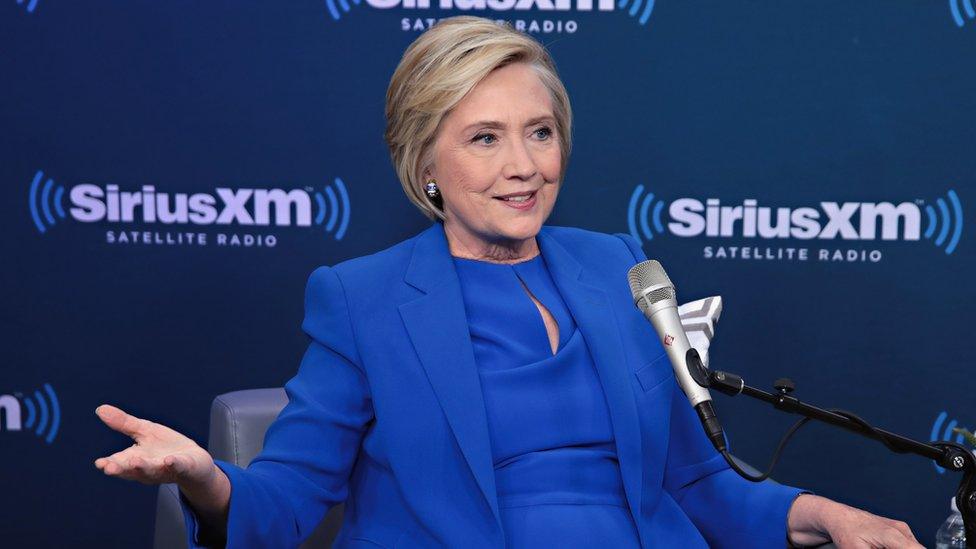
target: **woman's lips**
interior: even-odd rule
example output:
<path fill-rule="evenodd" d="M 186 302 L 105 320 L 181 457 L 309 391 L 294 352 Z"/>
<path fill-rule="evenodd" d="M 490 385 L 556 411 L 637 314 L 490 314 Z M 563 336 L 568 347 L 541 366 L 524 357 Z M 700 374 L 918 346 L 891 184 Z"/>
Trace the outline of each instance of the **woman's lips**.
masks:
<path fill-rule="evenodd" d="M 520 210 L 526 210 L 530 209 L 535 205 L 536 201 L 536 196 L 537 192 L 532 192 L 528 199 L 521 201 L 510 200 L 506 200 L 502 198 L 495 198 L 500 201 L 507 206 Z"/>

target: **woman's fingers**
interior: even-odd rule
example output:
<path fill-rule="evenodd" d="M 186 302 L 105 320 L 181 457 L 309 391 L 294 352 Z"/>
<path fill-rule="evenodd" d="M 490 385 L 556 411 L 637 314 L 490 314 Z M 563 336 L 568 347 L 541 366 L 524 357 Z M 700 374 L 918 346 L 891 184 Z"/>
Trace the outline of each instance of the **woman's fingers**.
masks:
<path fill-rule="evenodd" d="M 117 476 L 123 471 L 124 467 L 118 462 L 109 458 L 101 458 L 102 464 L 100 468 L 105 474 L 112 476 Z"/>
<path fill-rule="evenodd" d="M 192 457 L 184 454 L 173 454 L 160 457 L 148 457 L 126 450 L 109 456 L 96 459 L 94 465 L 106 475 L 151 484 L 177 482 L 191 473 L 194 463 Z"/>
<path fill-rule="evenodd" d="M 138 456 L 115 459 L 105 458 L 100 469 L 107 475 L 128 480 L 133 480 L 148 484 L 156 484 L 175 481 L 177 474 L 169 467 L 165 466 L 162 460 L 151 460 Z"/>
<path fill-rule="evenodd" d="M 127 413 L 116 407 L 109 405 L 102 405 L 96 408 L 96 414 L 106 425 L 112 429 L 127 435 L 137 440 L 143 434 L 148 422 Z"/>
<path fill-rule="evenodd" d="M 169 467 L 165 466 L 162 460 L 158 460 L 158 463 L 148 461 L 137 456 L 130 459 L 128 464 L 132 472 L 134 480 L 150 484 L 155 484 L 175 481 L 176 476 Z"/>
<path fill-rule="evenodd" d="M 96 460 L 96 465 L 98 467 L 100 460 L 104 466 L 107 462 L 112 462 L 117 465 L 122 466 L 127 463 L 130 458 L 138 452 L 138 447 L 134 445 L 126 449 Z"/>

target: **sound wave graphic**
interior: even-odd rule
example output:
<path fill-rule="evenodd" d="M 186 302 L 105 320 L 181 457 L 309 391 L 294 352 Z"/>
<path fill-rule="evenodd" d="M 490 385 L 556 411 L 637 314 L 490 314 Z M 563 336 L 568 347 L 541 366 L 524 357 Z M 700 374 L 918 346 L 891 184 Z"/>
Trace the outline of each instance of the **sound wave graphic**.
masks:
<path fill-rule="evenodd" d="M 27 2 L 26 11 L 29 13 L 33 13 L 37 5 L 38 0 L 28 0 Z M 21 5 L 25 3 L 25 0 L 17 0 L 17 5 Z"/>
<path fill-rule="evenodd" d="M 350 6 L 347 0 L 338 0 L 338 8 L 336 4 L 336 0 L 325 0 L 325 2 L 330 14 L 334 20 L 339 20 L 341 16 L 340 10 L 345 13 L 350 11 Z M 358 5 L 360 4 L 361 0 L 352 0 L 353 4 Z"/>
<path fill-rule="evenodd" d="M 631 195 L 628 207 L 628 226 L 630 234 L 642 244 L 641 234 L 648 240 L 652 240 L 655 232 L 659 234 L 664 232 L 664 227 L 660 216 L 666 202 L 659 200 L 654 204 L 654 194 L 649 192 L 641 199 L 644 189 L 644 185 L 638 184 Z M 649 219 L 653 220 L 653 231 L 650 224 Z M 642 231 L 638 234 L 638 225 Z"/>
<path fill-rule="evenodd" d="M 341 240 L 345 235 L 349 222 L 351 213 L 349 197 L 344 182 L 337 176 L 331 186 L 324 186 L 325 196 L 319 192 L 314 193 L 315 198 L 318 205 L 318 213 L 315 219 L 317 225 L 325 224 L 325 232 L 331 233 L 338 222 L 338 227 L 333 236 L 337 240 Z M 327 207 L 325 197 L 329 198 Z M 328 212 L 328 221 L 324 220 Z"/>
<path fill-rule="evenodd" d="M 948 203 L 941 197 L 936 199 L 937 211 L 931 204 L 924 206 L 928 222 L 924 234 L 924 238 L 931 239 L 938 228 L 938 234 L 935 238 L 934 243 L 937 247 L 943 247 L 946 254 L 950 255 L 954 252 L 961 237 L 963 226 L 963 213 L 960 201 L 954 190 L 947 191 Z M 950 213 L 950 204 L 952 208 Z"/>
<path fill-rule="evenodd" d="M 639 12 L 640 14 L 638 21 L 641 26 L 645 25 L 649 19 L 654 8 L 655 0 L 618 0 L 617 9 L 625 9 L 629 3 L 630 7 L 628 11 L 629 16 L 636 17 Z M 643 5 L 643 9 L 641 9 L 642 3 Z"/>
<path fill-rule="evenodd" d="M 38 169 L 29 188 L 29 205 L 30 213 L 35 225 L 40 233 L 44 234 L 50 227 L 56 225 L 55 213 L 57 218 L 64 219 L 66 215 L 62 205 L 62 199 L 64 192 L 64 187 L 55 184 L 49 177 L 42 187 L 41 183 L 44 179 L 44 172 Z"/>
<path fill-rule="evenodd" d="M 948 415 L 947 411 L 941 411 L 934 422 L 932 428 L 930 435 L 930 441 L 949 441 L 964 444 L 965 440 L 962 434 L 953 432 L 954 428 L 959 427 L 957 420 L 953 419 L 947 423 Z M 946 470 L 933 462 L 934 467 L 939 474 L 943 474 Z M 943 424 L 946 427 L 943 429 Z"/>
<path fill-rule="evenodd" d="M 43 391 L 37 390 L 26 396 L 20 393 L 16 393 L 16 397 L 9 395 L 0 395 L 0 410 L 5 411 L 5 424 L 8 431 L 32 430 L 35 435 L 45 440 L 48 445 L 52 443 L 58 432 L 61 418 L 59 401 L 53 388 L 48 382 L 42 386 Z M 27 417 L 22 423 L 22 406 L 26 409 Z"/>
<path fill-rule="evenodd" d="M 948 0 L 950 11 L 957 27 L 963 27 L 965 23 L 959 5 L 961 4 L 966 15 L 970 19 L 976 18 L 976 10 L 973 5 L 972 0 Z"/>

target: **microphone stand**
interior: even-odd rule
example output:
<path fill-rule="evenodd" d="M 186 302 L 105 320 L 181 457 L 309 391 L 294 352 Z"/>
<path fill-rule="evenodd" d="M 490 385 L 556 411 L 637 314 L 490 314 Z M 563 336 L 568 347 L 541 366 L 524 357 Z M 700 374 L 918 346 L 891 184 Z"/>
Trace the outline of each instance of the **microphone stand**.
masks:
<path fill-rule="evenodd" d="M 955 495 L 957 505 L 963 518 L 967 547 L 976 549 L 976 458 L 971 451 L 956 443 L 945 441 L 924 443 L 871 426 L 859 418 L 820 408 L 803 402 L 791 395 L 796 385 L 788 378 L 779 379 L 774 382 L 775 394 L 745 384 L 741 377 L 725 372 L 712 370 L 698 371 L 694 377 L 700 380 L 704 372 L 708 386 L 730 396 L 742 394 L 773 405 L 776 409 L 839 427 L 872 439 L 879 440 L 895 453 L 910 453 L 930 459 L 945 469 L 964 473 Z M 691 371 L 698 369 L 691 365 Z"/>

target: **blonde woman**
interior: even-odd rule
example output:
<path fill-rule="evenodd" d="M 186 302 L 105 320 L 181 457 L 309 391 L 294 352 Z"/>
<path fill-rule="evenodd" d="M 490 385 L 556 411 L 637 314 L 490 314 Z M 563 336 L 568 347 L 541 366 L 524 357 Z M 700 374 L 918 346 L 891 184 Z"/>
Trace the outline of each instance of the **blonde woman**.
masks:
<path fill-rule="evenodd" d="M 570 154 L 571 108 L 548 53 L 530 37 L 486 20 L 459 16 L 442 21 L 409 46 L 388 87 L 386 137 L 398 176 L 410 200 L 435 223 L 422 233 L 381 252 L 314 271 L 307 285 L 305 331 L 312 339 L 297 375 L 286 384 L 289 402 L 267 434 L 263 451 L 246 469 L 212 459 L 207 452 L 179 433 L 105 405 L 96 411 L 106 424 L 136 439 L 136 445 L 95 462 L 105 474 L 152 483 L 177 482 L 187 515 L 191 544 L 223 544 L 238 547 L 294 547 L 307 537 L 331 506 L 345 501 L 344 523 L 336 547 L 772 547 L 832 540 L 847 547 L 919 547 L 906 526 L 780 484 L 752 484 L 735 475 L 710 445 L 674 379 L 667 357 L 631 299 L 625 280 L 627 269 L 646 257 L 632 237 L 543 226 L 555 203 Z"/>

